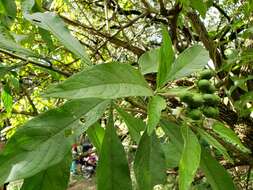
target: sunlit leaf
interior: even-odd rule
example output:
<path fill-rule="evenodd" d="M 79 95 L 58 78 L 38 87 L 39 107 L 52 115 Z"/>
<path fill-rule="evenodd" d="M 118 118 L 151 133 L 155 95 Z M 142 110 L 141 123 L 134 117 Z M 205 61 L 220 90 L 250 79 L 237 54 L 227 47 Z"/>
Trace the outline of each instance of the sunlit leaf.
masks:
<path fill-rule="evenodd" d="M 201 147 L 195 134 L 191 131 L 190 127 L 183 125 L 181 128 L 182 135 L 184 140 L 184 146 L 179 166 L 179 189 L 182 190 L 187 190 L 189 189 L 194 178 L 196 172 L 199 166 L 201 153 Z"/>
<path fill-rule="evenodd" d="M 202 18 L 206 18 L 205 17 L 207 10 L 207 5 L 205 1 L 203 0 L 190 0 L 190 4 L 192 8 L 196 9 L 200 14 L 202 17 Z"/>
<path fill-rule="evenodd" d="M 147 131 L 148 135 L 151 135 L 153 131 L 159 122 L 160 120 L 161 115 L 161 111 L 165 109 L 166 107 L 166 102 L 162 97 L 158 96 L 152 96 L 148 104 L 148 114 L 147 127 Z"/>
<path fill-rule="evenodd" d="M 162 47 L 161 45 L 159 56 L 159 62 L 157 78 L 157 88 L 159 88 L 163 86 L 166 83 L 169 76 L 174 58 L 174 52 L 172 47 L 172 43 L 167 29 L 164 25 L 162 29 L 163 40 Z"/>
<path fill-rule="evenodd" d="M 61 107 L 46 112 L 33 119 L 28 121 L 24 126 L 19 128 L 8 142 L 4 150 L 0 155 L 0 185 L 6 182 L 30 177 L 60 162 L 70 150 L 71 145 L 77 136 L 78 136 L 97 120 L 101 117 L 109 102 L 101 99 L 84 99 L 80 100 L 76 100 L 68 102 Z M 82 118 L 86 118 L 84 123 Z"/>
<path fill-rule="evenodd" d="M 160 48 L 155 48 L 157 49 L 152 49 L 148 51 L 141 55 L 141 56 L 138 61 L 140 68 L 142 74 L 154 73 L 158 71 L 159 59 Z"/>
<path fill-rule="evenodd" d="M 67 80 L 60 84 L 53 86 L 46 91 L 45 94 L 46 97 L 59 97 L 69 99 L 90 98 L 88 97 L 111 99 L 130 96 L 151 96 L 154 94 L 143 77 L 139 72 L 131 66 L 126 64 L 112 63 L 107 64 L 103 64 L 97 65 L 81 72 L 67 79 Z"/>
<path fill-rule="evenodd" d="M 4 87 L 1 94 L 1 100 L 5 109 L 7 113 L 11 113 L 13 102 L 13 97 L 12 97 L 10 88 L 8 86 L 4 86 Z"/>
<path fill-rule="evenodd" d="M 78 40 L 71 35 L 69 31 L 66 27 L 64 23 L 60 18 L 60 17 L 53 13 L 49 12 L 44 12 L 46 13 L 41 13 L 25 14 L 25 18 L 32 22 L 34 24 L 42 28 L 51 32 L 64 46 L 75 54 L 85 62 L 86 64 L 91 65 L 90 59 L 89 58 L 84 48 Z"/>
<path fill-rule="evenodd" d="M 7 29 L 2 26 L 0 26 L 0 48 L 6 50 L 22 55 L 28 56 L 30 57 L 34 57 L 37 55 L 30 50 L 23 47 L 15 42 L 13 38 L 10 34 Z"/>
<path fill-rule="evenodd" d="M 23 184 L 21 190 L 35 190 L 33 189 L 40 190 L 49 190 L 47 189 L 54 190 L 66 190 L 68 186 L 70 170 L 71 157 L 70 152 L 62 161 L 55 165 L 54 165 L 47 169 L 42 171 L 35 175 L 29 178 L 25 179 Z"/>
<path fill-rule="evenodd" d="M 205 64 L 206 66 L 210 58 L 209 57 L 208 51 L 203 48 L 203 47 L 199 45 L 195 45 L 191 47 L 182 52 L 177 58 L 173 64 L 169 74 L 168 76 L 169 76 L 168 80 L 173 80 L 182 78 L 190 75 L 191 74 L 204 68 Z"/>

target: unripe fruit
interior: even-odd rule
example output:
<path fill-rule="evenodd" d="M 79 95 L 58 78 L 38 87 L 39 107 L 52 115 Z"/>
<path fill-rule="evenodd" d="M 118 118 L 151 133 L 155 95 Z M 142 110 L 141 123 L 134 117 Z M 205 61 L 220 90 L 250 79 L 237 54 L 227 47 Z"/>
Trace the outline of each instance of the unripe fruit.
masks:
<path fill-rule="evenodd" d="M 210 107 L 204 107 L 203 109 L 203 113 L 206 117 L 213 118 L 217 118 L 219 114 L 219 112 L 218 108 Z"/>
<path fill-rule="evenodd" d="M 214 72 L 211 70 L 207 69 L 207 70 L 202 71 L 200 74 L 199 78 L 201 79 L 205 79 L 209 80 L 210 79 L 214 76 Z"/>
<path fill-rule="evenodd" d="M 202 95 L 198 94 L 194 94 L 192 97 L 192 102 L 191 100 L 188 104 L 190 108 L 194 108 L 201 107 L 203 105 L 204 101 Z"/>
<path fill-rule="evenodd" d="M 205 94 L 203 95 L 204 103 L 205 105 L 210 106 L 215 106 L 219 103 L 220 99 L 219 96 L 218 96 L 214 94 Z"/>
<path fill-rule="evenodd" d="M 189 103 L 192 101 L 193 94 L 189 92 L 184 92 L 186 93 L 182 93 L 180 97 L 180 99 L 182 102 Z"/>
<path fill-rule="evenodd" d="M 200 120 L 202 117 L 202 112 L 198 109 L 195 109 L 187 111 L 187 116 L 194 120 Z"/>
<path fill-rule="evenodd" d="M 215 88 L 208 80 L 204 79 L 201 80 L 197 82 L 199 83 L 197 84 L 200 91 L 206 93 L 211 93 L 215 92 Z"/>

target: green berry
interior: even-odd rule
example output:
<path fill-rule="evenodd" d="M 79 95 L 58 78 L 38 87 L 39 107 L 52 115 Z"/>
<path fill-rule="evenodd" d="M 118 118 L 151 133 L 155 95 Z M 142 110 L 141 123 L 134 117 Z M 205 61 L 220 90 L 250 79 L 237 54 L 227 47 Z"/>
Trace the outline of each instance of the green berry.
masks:
<path fill-rule="evenodd" d="M 198 109 L 194 109 L 187 111 L 187 116 L 194 120 L 200 120 L 202 117 L 202 112 Z"/>
<path fill-rule="evenodd" d="M 217 106 L 217 104 L 218 104 L 220 100 L 219 96 L 218 96 L 214 94 L 205 94 L 203 95 L 204 103 L 205 105 L 210 106 Z"/>
<path fill-rule="evenodd" d="M 192 93 L 188 92 L 184 92 L 186 93 L 182 93 L 180 97 L 180 100 L 183 102 L 188 103 L 192 101 L 192 95 L 193 97 Z"/>
<path fill-rule="evenodd" d="M 211 84 L 209 80 L 203 79 L 201 80 L 199 80 L 197 85 L 198 85 L 199 90 L 204 93 L 214 93 L 215 91 L 215 87 Z"/>
<path fill-rule="evenodd" d="M 204 107 L 203 109 L 203 113 L 206 117 L 211 118 L 217 118 L 219 114 L 219 112 L 218 108 L 210 107 Z"/>
<path fill-rule="evenodd" d="M 197 108 L 202 106 L 204 102 L 203 98 L 201 94 L 194 94 L 192 97 L 192 101 L 188 103 L 189 107 L 192 108 Z"/>
<path fill-rule="evenodd" d="M 211 70 L 207 69 L 207 70 L 202 71 L 200 74 L 199 78 L 201 79 L 205 79 L 209 80 L 210 79 L 214 76 L 214 72 Z"/>

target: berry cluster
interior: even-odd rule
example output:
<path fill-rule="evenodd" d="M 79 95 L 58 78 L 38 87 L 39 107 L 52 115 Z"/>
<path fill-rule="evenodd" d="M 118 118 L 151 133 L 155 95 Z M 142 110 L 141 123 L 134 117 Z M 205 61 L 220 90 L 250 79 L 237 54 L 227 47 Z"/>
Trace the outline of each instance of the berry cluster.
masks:
<path fill-rule="evenodd" d="M 181 95 L 180 98 L 181 101 L 187 104 L 186 115 L 192 119 L 195 120 L 199 120 L 201 119 L 203 115 L 209 118 L 215 118 L 219 115 L 218 104 L 220 100 L 219 96 L 215 95 L 214 92 L 216 91 L 215 87 L 211 84 L 210 80 L 213 76 L 214 75 L 213 71 L 209 70 L 206 70 L 201 73 L 200 74 L 198 82 L 197 81 L 198 92 L 192 93 L 194 92 L 186 92 Z"/>

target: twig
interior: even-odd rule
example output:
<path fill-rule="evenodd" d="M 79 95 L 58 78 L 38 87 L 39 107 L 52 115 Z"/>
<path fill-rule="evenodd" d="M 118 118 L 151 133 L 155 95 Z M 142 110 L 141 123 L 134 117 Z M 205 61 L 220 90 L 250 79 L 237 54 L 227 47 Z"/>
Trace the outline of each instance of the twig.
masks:
<path fill-rule="evenodd" d="M 52 71 L 56 72 L 67 77 L 71 76 L 73 74 L 68 73 L 64 71 L 62 71 L 52 66 L 51 64 L 47 65 L 40 62 L 38 62 L 34 60 L 32 60 L 29 58 L 24 57 L 10 52 L 2 49 L 0 49 L 0 52 L 4 54 L 9 55 L 10 57 L 24 61 L 27 63 L 29 63 L 40 67 L 45 68 Z"/>
<path fill-rule="evenodd" d="M 85 25 L 77 21 L 71 20 L 68 18 L 62 15 L 59 15 L 65 22 L 69 24 L 74 26 L 78 26 L 89 32 L 94 35 L 104 38 L 105 38 L 110 42 L 116 45 L 117 46 L 122 47 L 132 52 L 138 56 L 142 55 L 145 51 L 142 49 L 120 39 L 112 36 L 106 33 L 104 33 L 91 27 Z"/>
<path fill-rule="evenodd" d="M 29 116 L 36 116 L 36 114 L 34 112 L 20 111 L 13 109 L 12 109 L 11 113 L 13 114 L 17 114 Z M 6 110 L 2 109 L 0 109 L 0 113 L 6 113 Z"/>
<path fill-rule="evenodd" d="M 218 68 L 221 66 L 222 62 L 222 57 L 220 53 L 216 47 L 214 42 L 211 40 L 205 27 L 203 23 L 195 12 L 188 12 L 187 15 L 189 19 L 190 19 L 195 30 L 198 35 L 199 35 L 200 39 L 203 43 L 206 48 L 209 52 L 209 54 L 214 63 Z"/>
<path fill-rule="evenodd" d="M 30 96 L 26 90 L 26 89 L 23 88 L 24 93 L 27 98 L 29 102 L 32 107 L 32 108 L 34 115 L 38 115 L 38 111 Z"/>
<path fill-rule="evenodd" d="M 213 2 L 213 6 L 227 19 L 230 24 L 231 19 L 230 18 L 227 14 L 217 3 Z"/>
<path fill-rule="evenodd" d="M 161 15 L 167 16 L 167 11 L 164 4 L 163 0 L 158 0 L 160 7 L 160 11 Z"/>

